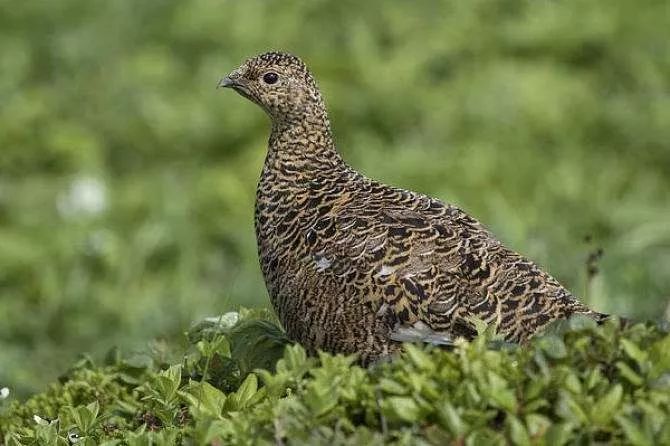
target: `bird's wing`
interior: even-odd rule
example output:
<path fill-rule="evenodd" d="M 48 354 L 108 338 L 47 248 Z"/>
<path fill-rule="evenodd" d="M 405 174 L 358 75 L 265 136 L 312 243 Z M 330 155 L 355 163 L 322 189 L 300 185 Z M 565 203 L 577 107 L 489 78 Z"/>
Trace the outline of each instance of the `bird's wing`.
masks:
<path fill-rule="evenodd" d="M 356 288 L 357 293 L 377 303 L 380 311 L 392 311 L 401 328 L 417 329 L 429 338 L 436 333 L 470 337 L 475 334 L 472 316 L 497 325 L 508 341 L 521 341 L 549 322 L 576 312 L 586 313 L 590 312 L 553 278 L 527 259 L 503 246 L 484 226 L 461 210 L 421 195 L 400 190 L 401 198 L 384 202 L 383 197 L 367 196 L 366 200 L 350 201 L 341 207 L 335 206 L 316 220 L 306 235 L 316 270 Z"/>

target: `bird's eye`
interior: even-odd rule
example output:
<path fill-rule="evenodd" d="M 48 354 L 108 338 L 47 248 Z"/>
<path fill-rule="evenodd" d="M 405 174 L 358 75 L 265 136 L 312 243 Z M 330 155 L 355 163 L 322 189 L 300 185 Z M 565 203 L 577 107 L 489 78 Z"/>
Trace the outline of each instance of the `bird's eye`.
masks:
<path fill-rule="evenodd" d="M 278 74 L 274 72 L 269 72 L 265 74 L 264 73 L 263 79 L 265 83 L 269 84 L 273 84 L 277 82 L 278 80 Z"/>

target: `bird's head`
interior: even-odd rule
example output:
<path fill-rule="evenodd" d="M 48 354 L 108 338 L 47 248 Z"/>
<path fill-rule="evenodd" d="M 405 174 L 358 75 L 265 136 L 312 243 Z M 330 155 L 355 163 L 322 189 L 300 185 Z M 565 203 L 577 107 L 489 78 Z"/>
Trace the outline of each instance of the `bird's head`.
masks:
<path fill-rule="evenodd" d="M 268 52 L 246 60 L 242 65 L 220 80 L 218 87 L 232 88 L 241 95 L 261 106 L 270 116 L 275 123 L 305 119 L 312 115 L 325 113 L 320 93 L 316 83 L 304 63 L 297 57 L 287 53 L 279 52 Z"/>

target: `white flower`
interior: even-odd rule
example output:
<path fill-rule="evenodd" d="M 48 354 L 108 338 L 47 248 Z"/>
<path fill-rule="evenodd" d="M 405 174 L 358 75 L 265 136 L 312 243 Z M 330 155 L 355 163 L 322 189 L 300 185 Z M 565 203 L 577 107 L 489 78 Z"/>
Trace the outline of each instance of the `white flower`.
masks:
<path fill-rule="evenodd" d="M 228 328 L 232 328 L 235 324 L 236 325 L 239 320 L 239 313 L 237 312 L 230 312 L 223 314 L 221 317 L 221 324 Z"/>
<path fill-rule="evenodd" d="M 43 425 L 47 425 L 49 424 L 48 421 L 35 414 L 33 417 L 33 421 L 34 420 L 36 424 Z"/>
<path fill-rule="evenodd" d="M 60 214 L 65 217 L 73 217 L 83 215 L 98 215 L 106 210 L 108 204 L 106 187 L 103 181 L 97 178 L 88 176 L 82 176 L 74 179 L 66 190 L 58 197 L 57 204 L 57 208 Z"/>
<path fill-rule="evenodd" d="M 6 399 L 10 395 L 10 391 L 9 388 L 5 387 L 1 388 L 0 389 L 0 400 Z"/>
<path fill-rule="evenodd" d="M 208 322 L 218 324 L 225 328 L 231 328 L 236 325 L 239 320 L 239 312 L 228 312 L 220 316 L 204 318 Z"/>

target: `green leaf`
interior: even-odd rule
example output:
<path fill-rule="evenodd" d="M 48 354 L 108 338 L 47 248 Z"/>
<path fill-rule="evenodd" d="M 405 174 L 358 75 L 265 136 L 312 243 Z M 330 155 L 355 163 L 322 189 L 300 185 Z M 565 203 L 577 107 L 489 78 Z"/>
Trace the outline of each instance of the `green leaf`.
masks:
<path fill-rule="evenodd" d="M 653 343 L 649 349 L 649 357 L 652 362 L 652 367 L 651 374 L 654 378 L 670 371 L 670 335 L 666 334 L 663 338 Z"/>
<path fill-rule="evenodd" d="M 587 416 L 582 408 L 575 400 L 571 394 L 564 390 L 559 390 L 559 397 L 555 406 L 555 413 L 567 421 L 570 421 L 577 426 L 585 424 L 588 420 Z"/>
<path fill-rule="evenodd" d="M 220 335 L 210 341 L 204 340 L 199 341 L 196 345 L 198 349 L 203 357 L 211 357 L 215 354 L 218 354 L 224 357 L 231 358 L 231 349 L 230 344 L 226 336 Z"/>
<path fill-rule="evenodd" d="M 332 387 L 321 387 L 312 385 L 304 395 L 304 402 L 314 416 L 319 417 L 323 416 L 329 413 L 337 407 L 339 400 Z"/>
<path fill-rule="evenodd" d="M 514 413 L 516 411 L 517 403 L 516 397 L 513 390 L 508 387 L 509 385 L 507 381 L 495 372 L 489 370 L 487 373 L 487 378 L 488 382 L 487 391 L 489 397 L 495 404 L 495 406 L 500 407 Z"/>
<path fill-rule="evenodd" d="M 538 437 L 543 436 L 552 424 L 551 420 L 545 416 L 537 414 L 531 413 L 526 416 L 526 423 L 528 434 L 533 437 Z"/>
<path fill-rule="evenodd" d="M 70 407 L 68 408 L 71 416 L 82 436 L 88 435 L 91 429 L 95 424 L 99 410 L 99 406 L 97 400 L 85 406 L 79 406 L 75 408 Z"/>
<path fill-rule="evenodd" d="M 621 403 L 623 395 L 623 387 L 619 384 L 615 384 L 607 393 L 592 406 L 591 411 L 591 419 L 594 424 L 602 426 L 608 424 L 618 409 Z"/>
<path fill-rule="evenodd" d="M 521 421 L 515 416 L 510 414 L 506 419 L 508 426 L 510 438 L 513 444 L 518 445 L 525 446 L 529 446 L 531 443 L 530 437 L 525 427 Z"/>
<path fill-rule="evenodd" d="M 215 418 L 220 418 L 227 399 L 226 395 L 218 389 L 206 382 L 191 381 L 186 385 L 184 389 L 179 391 L 179 395 L 189 404 L 189 409 L 196 417 L 207 416 Z"/>
<path fill-rule="evenodd" d="M 420 348 L 415 345 L 411 344 L 405 344 L 404 347 L 407 356 L 410 360 L 418 369 L 429 372 L 433 371 L 435 369 L 435 365 L 433 361 L 427 353 Z"/>
<path fill-rule="evenodd" d="M 622 415 L 615 416 L 617 422 L 624 432 L 626 438 L 632 445 L 639 446 L 650 446 L 654 444 L 654 439 L 647 436 L 645 432 L 640 429 L 640 424 Z"/>
<path fill-rule="evenodd" d="M 307 365 L 307 356 L 305 351 L 303 347 L 297 344 L 287 346 L 284 352 L 282 363 L 282 371 L 286 371 L 290 370 L 295 371 L 300 371 L 305 370 L 305 366 Z"/>
<path fill-rule="evenodd" d="M 174 398 L 181 382 L 181 365 L 174 365 L 163 371 L 155 378 L 155 389 L 164 400 L 167 401 Z"/>
<path fill-rule="evenodd" d="M 623 349 L 627 355 L 637 363 L 638 367 L 642 370 L 646 370 L 647 368 L 648 353 L 639 348 L 640 347 L 630 340 L 625 338 L 620 339 L 620 343 Z"/>
<path fill-rule="evenodd" d="M 409 391 L 407 387 L 394 380 L 389 378 L 384 377 L 379 380 L 379 386 L 380 390 L 386 393 L 398 395 L 406 395 Z"/>
<path fill-rule="evenodd" d="M 468 432 L 469 428 L 468 424 L 464 421 L 455 408 L 451 403 L 445 401 L 437 405 L 437 413 L 442 425 L 446 428 L 456 437 L 462 437 Z"/>
<path fill-rule="evenodd" d="M 56 423 L 50 423 L 46 425 L 39 424 L 35 426 L 35 437 L 37 441 L 36 445 L 43 446 L 56 446 L 63 443 L 59 438 Z"/>
<path fill-rule="evenodd" d="M 582 314 L 574 314 L 568 319 L 567 324 L 567 331 L 575 332 L 584 331 L 593 331 L 598 329 L 598 323 L 592 318 Z"/>
<path fill-rule="evenodd" d="M 623 377 L 632 384 L 638 387 L 644 385 L 644 379 L 632 369 L 629 365 L 622 361 L 616 361 L 615 365 L 622 377 Z"/>
<path fill-rule="evenodd" d="M 588 374 L 585 384 L 586 388 L 590 390 L 595 388 L 598 384 L 602 382 L 604 378 L 599 368 L 593 368 Z"/>
<path fill-rule="evenodd" d="M 243 409 L 249 406 L 254 399 L 258 390 L 258 381 L 257 377 L 254 373 L 250 373 L 239 387 L 238 390 L 229 396 L 226 408 L 233 411 Z"/>
<path fill-rule="evenodd" d="M 567 444 L 570 440 L 574 429 L 572 423 L 563 422 L 561 423 L 553 423 L 547 431 L 545 439 L 547 446 L 561 446 Z"/>
<path fill-rule="evenodd" d="M 564 378 L 563 384 L 565 388 L 572 393 L 579 396 L 582 392 L 582 386 L 581 382 L 577 376 L 575 372 L 569 369 L 564 369 L 566 374 Z"/>
<path fill-rule="evenodd" d="M 565 344 L 561 338 L 555 335 L 550 334 L 540 337 L 537 341 L 542 350 L 551 358 L 556 359 L 561 359 L 566 358 L 568 354 Z"/>
<path fill-rule="evenodd" d="M 385 400 L 385 404 L 388 408 L 390 415 L 398 419 L 413 423 L 418 421 L 421 413 L 421 411 L 415 400 L 409 397 L 393 396 L 395 397 L 390 397 Z"/>
<path fill-rule="evenodd" d="M 288 340 L 282 331 L 273 323 L 262 320 L 241 321 L 233 328 L 228 336 L 230 341 L 231 357 L 236 361 L 242 378 L 257 368 L 273 370 L 278 360 L 283 357 Z"/>

